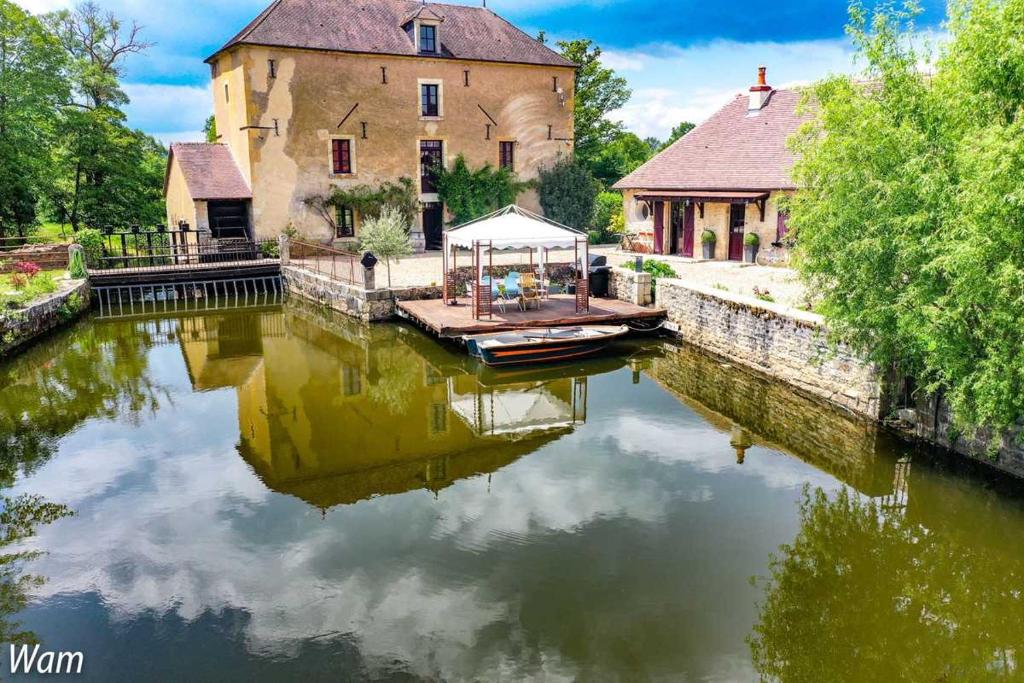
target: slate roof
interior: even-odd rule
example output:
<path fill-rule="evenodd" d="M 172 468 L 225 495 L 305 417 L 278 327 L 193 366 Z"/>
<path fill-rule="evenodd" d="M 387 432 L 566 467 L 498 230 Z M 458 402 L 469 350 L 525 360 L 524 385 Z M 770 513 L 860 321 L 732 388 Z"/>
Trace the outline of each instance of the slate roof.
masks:
<path fill-rule="evenodd" d="M 443 57 L 459 59 L 571 67 L 575 65 L 486 8 L 432 3 L 423 4 L 417 0 L 276 0 L 208 59 L 233 46 L 243 44 L 361 53 L 414 56 L 418 55 L 413 41 L 402 26 L 417 12 L 429 11 L 441 18 L 440 37 Z"/>
<path fill-rule="evenodd" d="M 192 200 L 251 199 L 252 193 L 227 146 L 219 143 L 173 143 L 170 148 L 167 171 L 168 178 L 172 162 L 176 159 L 183 173 Z"/>
<path fill-rule="evenodd" d="M 728 104 L 665 150 L 615 184 L 616 189 L 705 190 L 765 190 L 796 189 L 789 173 L 795 158 L 786 146 L 787 140 L 808 117 L 796 114 L 801 94 L 794 90 L 774 90 L 766 103 L 756 115 L 748 115 L 748 95 L 738 95 Z"/>

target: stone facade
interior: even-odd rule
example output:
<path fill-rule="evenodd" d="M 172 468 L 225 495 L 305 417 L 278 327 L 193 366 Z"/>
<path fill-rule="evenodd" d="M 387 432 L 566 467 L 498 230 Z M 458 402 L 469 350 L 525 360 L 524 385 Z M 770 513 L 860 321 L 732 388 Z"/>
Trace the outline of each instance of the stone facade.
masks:
<path fill-rule="evenodd" d="M 514 142 L 514 168 L 521 180 L 535 179 L 539 169 L 572 151 L 574 69 L 565 67 L 404 56 L 355 54 L 238 44 L 212 60 L 214 112 L 220 141 L 228 145 L 238 166 L 252 190 L 251 219 L 256 237 L 274 237 L 291 224 L 307 239 L 332 240 L 327 223 L 303 202 L 308 196 L 329 194 L 333 187 L 373 186 L 408 176 L 420 190 L 421 140 L 442 141 L 443 164 L 449 165 L 462 153 L 472 168 L 499 163 L 499 142 Z M 331 147 L 333 139 L 349 139 L 352 152 L 352 173 L 332 174 Z M 440 116 L 420 116 L 420 83 L 440 84 Z M 521 205 L 539 211 L 535 190 L 521 196 Z M 436 194 L 422 193 L 421 202 L 437 202 Z M 552 91 L 555 78 L 566 94 Z"/>
<path fill-rule="evenodd" d="M 74 319 L 80 313 L 88 308 L 90 299 L 90 288 L 87 280 L 75 280 L 62 282 L 58 291 L 24 309 L 12 310 L 0 312 L 0 357 L 7 355 L 40 336 Z"/>
<path fill-rule="evenodd" d="M 646 272 L 637 272 L 631 269 L 617 267 L 612 269 L 609 281 L 609 296 L 617 299 L 641 306 L 648 306 L 653 302 L 652 275 Z"/>
<path fill-rule="evenodd" d="M 694 286 L 675 279 L 658 279 L 658 304 L 667 310 L 667 327 L 688 342 L 789 384 L 804 392 L 857 415 L 879 420 L 883 413 L 882 383 L 875 366 L 865 361 L 843 344 L 831 346 L 826 339 L 827 331 L 820 316 L 776 304 L 717 290 Z"/>

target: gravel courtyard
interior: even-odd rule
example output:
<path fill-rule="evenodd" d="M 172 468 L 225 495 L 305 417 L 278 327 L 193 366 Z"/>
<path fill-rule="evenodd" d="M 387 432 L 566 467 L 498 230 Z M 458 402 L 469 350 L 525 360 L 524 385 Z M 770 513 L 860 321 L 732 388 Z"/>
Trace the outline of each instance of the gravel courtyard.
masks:
<path fill-rule="evenodd" d="M 750 265 L 726 261 L 714 261 L 702 262 L 675 256 L 647 256 L 647 260 L 653 258 L 670 264 L 681 280 L 702 286 L 723 289 L 735 294 L 753 296 L 755 287 L 766 290 L 776 302 L 796 308 L 806 308 L 805 290 L 794 271 L 786 268 Z M 428 252 L 403 259 L 399 264 L 391 263 L 391 283 L 396 287 L 438 285 L 442 280 L 442 259 L 438 252 Z M 616 246 L 591 246 L 591 253 L 605 255 L 611 265 L 633 264 L 635 254 L 620 251 Z M 496 254 L 493 261 L 495 265 L 519 264 L 525 266 L 530 262 L 527 253 Z M 553 255 L 552 260 L 556 262 L 571 262 L 572 252 Z M 377 270 L 378 285 L 387 282 L 386 269 L 382 263 Z M 458 261 L 459 265 L 470 265 L 471 254 L 459 254 Z"/>

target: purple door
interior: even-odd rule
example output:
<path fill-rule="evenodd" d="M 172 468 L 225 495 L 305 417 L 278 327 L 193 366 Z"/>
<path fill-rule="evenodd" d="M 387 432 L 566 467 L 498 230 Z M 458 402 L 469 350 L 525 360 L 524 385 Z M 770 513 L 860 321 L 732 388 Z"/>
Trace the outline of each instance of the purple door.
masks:
<path fill-rule="evenodd" d="M 664 237 L 664 202 L 655 201 L 654 204 L 654 253 L 660 254 L 663 253 Z"/>
<path fill-rule="evenodd" d="M 682 256 L 693 258 L 694 252 L 695 208 L 692 203 L 685 207 L 682 236 Z"/>
<path fill-rule="evenodd" d="M 729 260 L 743 261 L 743 245 L 745 222 L 745 216 L 746 204 L 730 204 L 730 210 L 729 233 L 729 245 L 728 256 Z"/>

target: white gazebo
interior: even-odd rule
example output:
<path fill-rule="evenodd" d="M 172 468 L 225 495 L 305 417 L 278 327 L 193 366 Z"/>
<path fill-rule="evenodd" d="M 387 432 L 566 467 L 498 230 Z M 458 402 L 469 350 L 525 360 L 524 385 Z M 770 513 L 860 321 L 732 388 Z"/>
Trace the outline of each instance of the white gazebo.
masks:
<path fill-rule="evenodd" d="M 589 311 L 588 265 L 589 261 L 588 237 L 586 233 L 573 229 L 517 206 L 511 205 L 495 212 L 449 230 L 443 234 L 444 300 L 447 305 L 456 305 L 456 287 L 457 253 L 459 249 L 471 251 L 474 277 L 471 285 L 475 320 L 492 314 L 492 285 L 484 280 L 484 267 L 491 276 L 494 251 L 513 250 L 529 250 L 531 270 L 536 256 L 539 269 L 539 281 L 544 282 L 544 271 L 549 249 L 574 249 L 574 258 L 577 313 Z"/>

